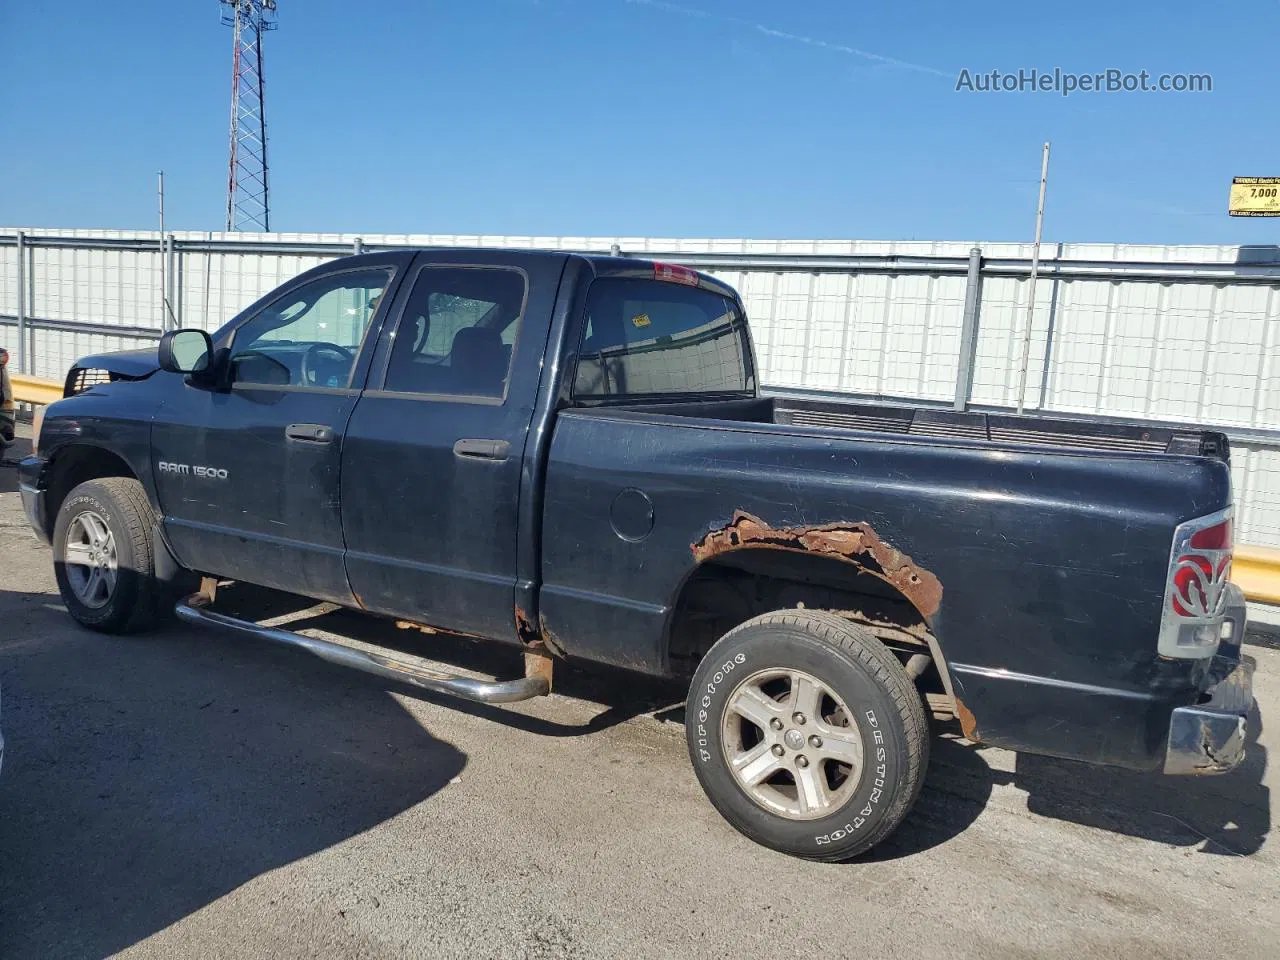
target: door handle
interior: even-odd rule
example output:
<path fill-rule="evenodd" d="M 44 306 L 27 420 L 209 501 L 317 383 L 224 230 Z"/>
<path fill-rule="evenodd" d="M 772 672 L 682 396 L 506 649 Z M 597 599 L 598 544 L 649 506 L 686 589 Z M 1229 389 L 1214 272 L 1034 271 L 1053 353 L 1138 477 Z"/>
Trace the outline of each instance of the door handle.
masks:
<path fill-rule="evenodd" d="M 288 425 L 285 429 L 285 435 L 287 439 L 323 444 L 331 442 L 334 438 L 334 431 L 332 427 L 324 424 L 306 423 L 295 423 Z"/>
<path fill-rule="evenodd" d="M 506 460 L 510 447 L 510 443 L 504 440 L 482 439 L 459 439 L 453 446 L 454 455 L 462 458 L 485 459 L 499 461 Z"/>

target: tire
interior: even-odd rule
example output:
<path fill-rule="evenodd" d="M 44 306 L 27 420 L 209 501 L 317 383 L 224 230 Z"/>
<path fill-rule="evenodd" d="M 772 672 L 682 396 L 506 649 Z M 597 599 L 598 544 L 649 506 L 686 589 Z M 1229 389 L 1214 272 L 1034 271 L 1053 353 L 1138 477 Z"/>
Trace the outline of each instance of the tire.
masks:
<path fill-rule="evenodd" d="M 831 613 L 790 609 L 764 614 L 735 627 L 713 646 L 694 673 L 686 706 L 686 736 L 696 776 L 711 802 L 730 824 L 754 841 L 789 855 L 820 861 L 842 861 L 864 853 L 889 836 L 905 818 L 918 797 L 928 760 L 929 732 L 921 696 L 895 656 L 868 631 Z M 795 709 L 796 695 L 811 715 Z"/>
<path fill-rule="evenodd" d="M 155 577 L 155 555 L 153 537 L 156 515 L 140 483 L 132 478 L 114 477 L 88 481 L 75 487 L 61 505 L 55 523 L 53 541 L 55 573 L 61 596 L 71 616 L 84 627 L 104 633 L 126 633 L 144 630 L 156 622 L 166 593 Z M 92 557 L 90 564 L 67 563 L 69 549 L 73 557 Z M 95 589 L 89 590 L 95 567 L 101 567 Z M 101 528 L 110 536 L 105 543 L 94 535 Z M 114 577 L 106 576 L 113 561 Z"/>

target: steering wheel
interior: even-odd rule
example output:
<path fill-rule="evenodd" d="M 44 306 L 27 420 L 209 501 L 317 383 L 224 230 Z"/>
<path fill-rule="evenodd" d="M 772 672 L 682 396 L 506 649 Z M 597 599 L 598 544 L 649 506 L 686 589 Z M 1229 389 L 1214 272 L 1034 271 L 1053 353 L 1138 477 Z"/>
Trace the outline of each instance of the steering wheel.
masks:
<path fill-rule="evenodd" d="M 327 386 L 331 384 L 320 382 L 320 370 L 323 358 L 326 354 L 337 357 L 339 362 L 345 365 L 348 374 L 354 362 L 354 354 L 349 349 L 330 342 L 317 342 L 308 347 L 301 359 L 300 368 L 301 381 L 303 386 Z"/>

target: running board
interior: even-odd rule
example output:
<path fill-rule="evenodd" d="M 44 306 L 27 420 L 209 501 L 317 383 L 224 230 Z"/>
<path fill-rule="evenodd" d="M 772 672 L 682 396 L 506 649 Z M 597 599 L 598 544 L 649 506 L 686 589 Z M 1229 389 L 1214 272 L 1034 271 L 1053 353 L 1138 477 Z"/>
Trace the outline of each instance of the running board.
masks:
<path fill-rule="evenodd" d="M 294 632 L 228 616 L 207 609 L 211 597 L 199 591 L 177 604 L 174 611 L 183 622 L 228 629 L 273 642 L 303 649 L 326 661 L 387 679 L 408 683 L 427 690 L 489 704 L 502 704 L 518 702 L 549 694 L 551 687 L 551 660 L 539 653 L 526 653 L 526 677 L 508 681 L 485 681 L 435 672 L 416 665 L 339 643 L 310 637 Z"/>

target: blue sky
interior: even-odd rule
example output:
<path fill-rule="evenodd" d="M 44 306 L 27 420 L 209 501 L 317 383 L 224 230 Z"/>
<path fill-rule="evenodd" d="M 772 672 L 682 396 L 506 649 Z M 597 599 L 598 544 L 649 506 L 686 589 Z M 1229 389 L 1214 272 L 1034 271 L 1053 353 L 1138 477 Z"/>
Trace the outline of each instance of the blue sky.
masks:
<path fill-rule="evenodd" d="M 713 0 L 449 0 L 354 3 L 335 0 L 280 0 L 279 29 L 266 37 L 273 227 L 280 230 L 794 238 L 1022 240 L 1032 233 L 1041 142 L 1053 141 L 1045 238 L 1052 241 L 1276 243 L 1280 220 L 1227 218 L 1224 208 L 1232 175 L 1280 175 L 1280 131 L 1275 108 L 1280 4 L 1227 6 L 1197 2 L 990 3 Z M 231 41 L 215 0 L 61 0 L 56 6 L 0 0 L 0 143 L 0 225 L 146 228 L 155 225 L 154 171 L 167 171 L 169 224 L 176 229 L 221 229 L 224 214 Z M 1210 73 L 1212 94 L 956 93 L 958 72 L 1055 68 L 1082 73 L 1107 69 Z"/>

